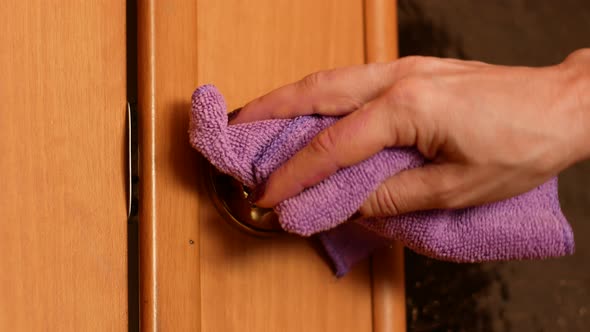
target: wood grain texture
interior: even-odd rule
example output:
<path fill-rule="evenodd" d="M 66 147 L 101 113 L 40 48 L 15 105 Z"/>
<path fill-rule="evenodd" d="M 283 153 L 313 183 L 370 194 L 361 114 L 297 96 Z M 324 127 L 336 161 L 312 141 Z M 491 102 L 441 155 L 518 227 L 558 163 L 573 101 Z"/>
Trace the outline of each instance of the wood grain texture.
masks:
<path fill-rule="evenodd" d="M 0 3 L 0 169 L 1 176 L 0 213 L 0 331 L 125 331 L 127 327 L 126 233 L 125 156 L 126 83 L 125 70 L 125 3 L 120 1 L 31 1 L 5 0 Z"/>
<path fill-rule="evenodd" d="M 144 330 L 263 331 L 372 331 L 369 264 L 362 264 L 343 280 L 336 280 L 327 266 L 304 240 L 290 237 L 259 239 L 239 232 L 225 223 L 213 207 L 204 187 L 205 164 L 189 146 L 186 132 L 191 91 L 199 84 L 215 83 L 226 96 L 231 109 L 269 90 L 320 69 L 364 62 L 362 0 L 343 2 L 336 0 L 318 2 L 310 0 L 298 1 L 176 0 L 167 2 L 140 1 L 139 31 L 140 113 L 142 129 L 142 182 L 140 215 L 141 221 L 143 289 L 142 321 Z"/>
<path fill-rule="evenodd" d="M 211 210 L 211 214 L 201 220 L 201 308 L 202 331 L 371 331 L 370 275 L 367 264 L 363 264 L 342 280 L 336 280 L 326 265 L 312 248 L 300 238 L 288 237 L 261 239 L 249 237 L 228 227 Z M 364 62 L 362 1 L 319 1 L 311 0 L 289 1 L 261 0 L 247 2 L 231 0 L 200 0 L 198 10 L 198 75 L 200 84 L 211 83 L 217 85 L 227 98 L 230 109 L 240 106 L 251 99 L 289 82 L 297 80 L 314 71 Z"/>
<path fill-rule="evenodd" d="M 374 332 L 397 332 L 406 331 L 405 285 L 404 270 L 404 249 L 400 243 L 394 243 L 391 247 L 375 254 L 372 259 L 372 267 L 373 271 L 372 282 L 373 318 Z M 397 0 L 365 0 L 365 14 L 366 52 L 367 62 L 385 62 L 395 60 L 398 56 L 397 7 Z"/>
<path fill-rule="evenodd" d="M 365 18 L 366 58 L 367 62 L 385 62 L 394 60 L 398 58 L 398 34 L 397 11 L 397 0 L 365 0 Z"/>
<path fill-rule="evenodd" d="M 196 2 L 191 0 L 157 1 L 148 0 L 138 2 L 138 27 L 139 103 L 138 108 L 141 130 L 140 236 L 142 285 L 141 323 L 143 331 L 198 331 L 200 327 L 199 242 L 200 198 L 197 191 L 199 174 L 203 174 L 197 162 L 197 156 L 188 144 L 188 114 L 190 107 L 190 96 L 197 83 Z"/>

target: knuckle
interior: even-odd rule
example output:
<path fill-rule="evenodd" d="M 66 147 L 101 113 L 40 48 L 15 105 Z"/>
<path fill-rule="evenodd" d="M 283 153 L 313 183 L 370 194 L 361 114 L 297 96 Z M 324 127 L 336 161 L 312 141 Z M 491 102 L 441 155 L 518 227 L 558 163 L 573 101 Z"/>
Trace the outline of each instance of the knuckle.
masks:
<path fill-rule="evenodd" d="M 398 60 L 398 63 L 402 66 L 412 68 L 416 67 L 425 61 L 426 58 L 422 56 L 416 55 L 413 55 L 409 56 L 403 57 Z"/>
<path fill-rule="evenodd" d="M 336 140 L 335 136 L 334 131 L 332 127 L 328 127 L 328 128 L 319 133 L 310 143 L 310 148 L 313 153 L 320 155 L 330 155 L 335 147 L 336 145 Z"/>
<path fill-rule="evenodd" d="M 449 176 L 448 169 L 432 166 L 426 168 L 419 172 L 415 173 L 416 177 L 415 178 L 416 184 L 419 188 L 423 188 L 422 192 L 423 206 L 424 209 L 451 209 L 456 207 L 461 203 L 457 200 L 460 198 L 457 194 L 459 192 L 460 184 L 454 176 Z"/>
<path fill-rule="evenodd" d="M 388 95 L 389 101 L 393 104 L 414 105 L 420 101 L 425 91 L 426 85 L 422 79 L 418 78 L 406 78 L 398 82 L 389 90 Z"/>
<path fill-rule="evenodd" d="M 375 194 L 373 211 L 374 210 L 377 215 L 387 215 L 391 216 L 399 214 L 400 211 L 399 206 L 399 202 L 395 199 L 391 187 L 386 185 L 378 188 Z"/>
<path fill-rule="evenodd" d="M 441 177 L 436 184 L 431 184 L 430 188 L 433 188 L 433 196 L 431 200 L 433 204 L 433 208 L 448 209 L 453 209 L 457 208 L 462 207 L 463 202 L 464 198 L 460 193 L 458 189 L 458 184 L 454 181 L 450 180 L 445 177 L 441 175 Z"/>
<path fill-rule="evenodd" d="M 438 204 L 437 208 L 444 209 L 456 209 L 464 207 L 464 201 L 461 197 L 460 195 L 449 195 L 442 197 L 438 203 Z"/>
<path fill-rule="evenodd" d="M 433 208 L 442 209 L 452 209 L 458 207 L 459 203 L 456 195 L 450 190 L 446 191 L 442 189 L 437 190 L 437 194 L 433 196 L 431 200 Z"/>
<path fill-rule="evenodd" d="M 306 76 L 298 82 L 298 86 L 303 90 L 309 91 L 321 85 L 326 79 L 328 75 L 329 75 L 327 71 L 318 71 L 320 72 L 315 72 Z"/>
<path fill-rule="evenodd" d="M 386 95 L 387 102 L 390 106 L 389 108 L 398 110 L 402 109 L 411 113 L 412 117 L 422 122 L 428 120 L 433 116 L 432 112 L 434 108 L 430 106 L 434 97 L 432 83 L 427 79 L 419 77 L 412 77 L 401 80 L 392 86 Z"/>
<path fill-rule="evenodd" d="M 429 57 L 423 56 L 414 55 L 412 56 L 407 56 L 400 59 L 394 62 L 400 68 L 403 73 L 411 74 L 420 71 L 431 69 L 436 63 L 436 61 Z"/>
<path fill-rule="evenodd" d="M 569 55 L 566 58 L 564 62 L 570 62 L 590 58 L 590 48 L 584 48 L 576 50 Z"/>

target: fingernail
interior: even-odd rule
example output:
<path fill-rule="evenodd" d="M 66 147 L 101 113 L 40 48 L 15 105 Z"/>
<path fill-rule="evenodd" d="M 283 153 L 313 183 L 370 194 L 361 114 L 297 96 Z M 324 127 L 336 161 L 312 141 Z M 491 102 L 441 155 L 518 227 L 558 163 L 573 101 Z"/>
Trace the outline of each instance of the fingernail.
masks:
<path fill-rule="evenodd" d="M 266 187 L 266 183 L 262 183 L 255 187 L 251 194 L 249 196 L 248 194 L 248 199 L 251 204 L 255 205 L 255 203 L 261 199 L 264 194 Z"/>
<path fill-rule="evenodd" d="M 235 119 L 238 115 L 242 109 L 242 107 L 241 107 L 234 110 L 228 114 L 228 123 Z"/>

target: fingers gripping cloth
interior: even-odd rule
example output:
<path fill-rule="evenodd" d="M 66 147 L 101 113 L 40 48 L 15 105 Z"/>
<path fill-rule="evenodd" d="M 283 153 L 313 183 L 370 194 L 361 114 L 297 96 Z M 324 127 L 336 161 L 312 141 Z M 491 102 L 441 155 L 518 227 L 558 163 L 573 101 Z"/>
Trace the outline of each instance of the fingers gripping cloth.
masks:
<path fill-rule="evenodd" d="M 275 209 L 283 230 L 303 236 L 318 235 L 333 264 L 336 275 L 342 276 L 357 262 L 363 259 L 373 251 L 396 239 L 416 252 L 438 259 L 457 262 L 477 262 L 499 260 L 539 259 L 566 255 L 574 252 L 573 231 L 561 211 L 557 195 L 557 180 L 553 179 L 527 193 L 492 204 L 456 210 L 439 210 L 411 213 L 393 217 L 369 218 L 346 222 L 357 211 L 368 196 L 387 178 L 401 171 L 422 166 L 425 160 L 414 148 L 391 148 L 382 151 L 361 163 L 340 170 L 323 181 L 280 203 Z M 223 97 L 214 86 L 204 85 L 193 93 L 189 134 L 191 144 L 222 172 L 232 176 L 251 188 L 265 182 L 269 175 L 313 139 L 318 133 L 336 122 L 337 117 L 303 116 L 292 119 L 268 120 L 229 126 Z"/>

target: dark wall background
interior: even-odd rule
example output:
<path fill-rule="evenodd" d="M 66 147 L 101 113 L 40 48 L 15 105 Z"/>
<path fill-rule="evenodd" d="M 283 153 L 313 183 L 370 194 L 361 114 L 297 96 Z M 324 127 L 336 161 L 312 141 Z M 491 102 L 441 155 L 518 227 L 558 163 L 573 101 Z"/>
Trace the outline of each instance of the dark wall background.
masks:
<path fill-rule="evenodd" d="M 574 228 L 577 253 L 570 257 L 552 260 L 477 264 L 456 264 L 434 261 L 408 251 L 406 253 L 406 270 L 408 331 L 590 331 L 590 161 L 572 167 L 560 175 L 560 198 L 563 210 Z M 590 46 L 590 0 L 448 0 L 444 1 L 424 0 L 399 0 L 400 52 L 402 56 L 416 54 L 479 60 L 497 64 L 541 66 L 558 63 L 574 50 Z"/>

